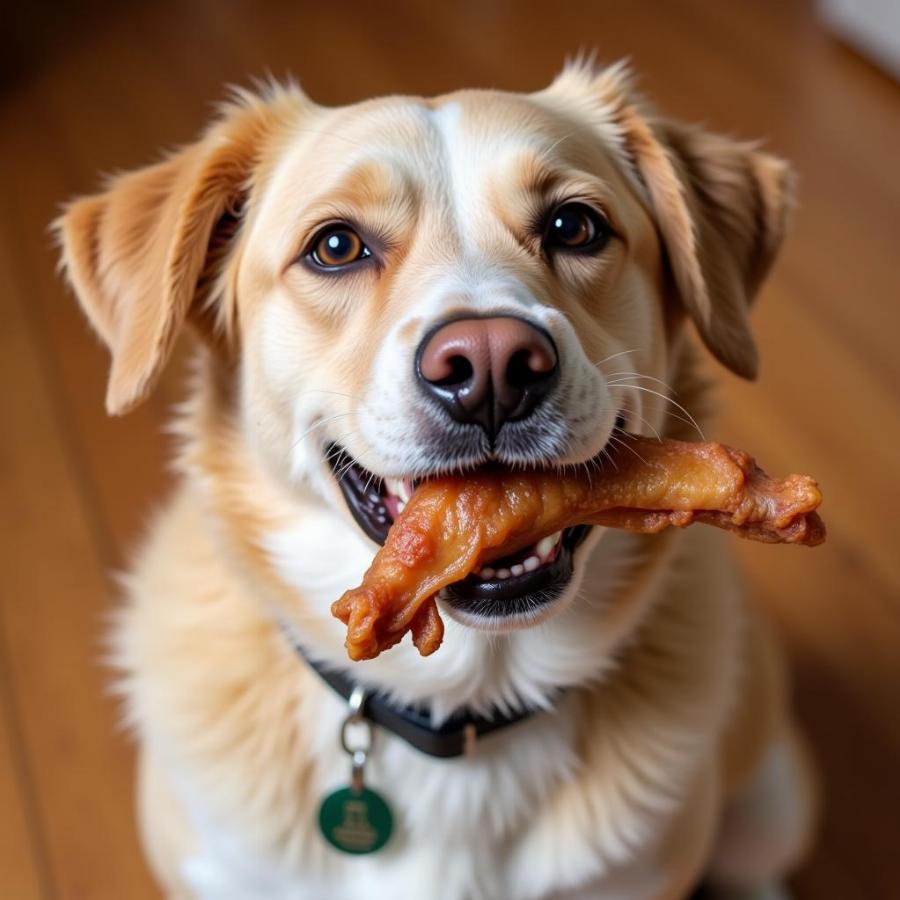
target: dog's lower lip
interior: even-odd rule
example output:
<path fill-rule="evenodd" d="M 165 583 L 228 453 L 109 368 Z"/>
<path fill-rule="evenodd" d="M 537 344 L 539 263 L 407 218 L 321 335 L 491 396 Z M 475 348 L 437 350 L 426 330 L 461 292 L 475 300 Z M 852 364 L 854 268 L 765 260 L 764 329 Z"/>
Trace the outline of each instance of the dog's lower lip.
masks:
<path fill-rule="evenodd" d="M 497 620 L 508 617 L 532 614 L 553 602 L 562 594 L 572 577 L 574 551 L 583 541 L 591 530 L 590 526 L 580 525 L 566 529 L 562 534 L 555 557 L 538 568 L 502 579 L 498 578 L 483 579 L 474 574 L 445 588 L 440 596 L 441 600 L 456 609 L 482 619 Z"/>

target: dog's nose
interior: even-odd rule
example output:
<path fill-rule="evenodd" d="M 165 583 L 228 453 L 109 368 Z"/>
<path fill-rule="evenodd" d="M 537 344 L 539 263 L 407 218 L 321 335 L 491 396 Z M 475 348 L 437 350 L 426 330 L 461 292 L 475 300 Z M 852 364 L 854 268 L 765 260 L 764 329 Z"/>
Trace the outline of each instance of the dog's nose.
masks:
<path fill-rule="evenodd" d="M 425 337 L 417 352 L 416 365 L 418 379 L 426 393 L 437 399 L 456 421 L 481 425 L 492 442 L 505 422 L 525 418 L 547 397 L 559 380 L 558 356 L 553 341 L 546 332 L 517 317 L 460 318 L 440 327 Z"/>

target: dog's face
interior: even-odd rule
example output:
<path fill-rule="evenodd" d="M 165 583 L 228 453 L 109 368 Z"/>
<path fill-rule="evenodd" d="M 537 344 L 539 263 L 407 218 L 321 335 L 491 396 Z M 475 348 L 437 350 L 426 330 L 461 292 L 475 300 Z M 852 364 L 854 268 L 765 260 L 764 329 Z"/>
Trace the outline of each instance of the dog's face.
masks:
<path fill-rule="evenodd" d="M 236 290 L 244 360 L 245 427 L 282 482 L 316 483 L 326 501 L 348 506 L 362 531 L 380 542 L 415 480 L 496 460 L 509 465 L 567 465 L 600 459 L 615 427 L 659 427 L 660 405 L 643 403 L 655 381 L 627 380 L 617 373 L 638 371 L 647 379 L 665 378 L 667 341 L 659 241 L 634 186 L 589 126 L 572 122 L 550 99 L 468 92 L 429 102 L 399 98 L 311 116 L 274 167 L 248 233 Z M 586 529 L 573 529 L 541 548 L 528 548 L 496 573 L 445 597 L 447 611 L 482 627 L 501 628 L 534 618 L 561 595 L 571 575 L 571 553 Z"/>
<path fill-rule="evenodd" d="M 68 272 L 93 322 L 114 353 L 108 405 L 118 413 L 146 395 L 184 318 L 193 317 L 228 367 L 235 365 L 242 434 L 285 492 L 314 493 L 375 542 L 382 540 L 417 478 L 486 464 L 600 467 L 617 429 L 648 433 L 664 430 L 671 357 L 683 317 L 691 317 L 711 350 L 737 373 L 753 376 L 756 357 L 746 318 L 746 308 L 780 241 L 787 198 L 785 166 L 747 145 L 643 117 L 619 68 L 595 74 L 576 67 L 534 96 L 468 91 L 432 100 L 389 98 L 335 110 L 316 107 L 294 89 L 242 98 L 201 141 L 164 163 L 117 180 L 105 195 L 76 203 L 60 221 Z M 569 602 L 574 553 L 587 531 L 575 527 L 473 577 L 443 598 L 446 611 L 470 626 L 500 630 L 539 620 Z"/>
<path fill-rule="evenodd" d="M 508 464 L 566 464 L 591 460 L 605 447 L 619 413 L 633 425 L 643 406 L 638 393 L 611 389 L 598 362 L 661 377 L 665 370 L 666 340 L 659 244 L 651 219 L 607 149 L 585 125 L 578 129 L 546 100 L 469 92 L 430 102 L 392 99 L 317 115 L 275 167 L 248 236 L 237 289 L 251 416 L 263 408 L 282 433 L 264 443 L 276 469 L 288 462 L 307 477 L 321 465 L 323 443 L 337 442 L 354 461 L 379 476 L 402 479 L 467 468 L 495 459 Z"/>

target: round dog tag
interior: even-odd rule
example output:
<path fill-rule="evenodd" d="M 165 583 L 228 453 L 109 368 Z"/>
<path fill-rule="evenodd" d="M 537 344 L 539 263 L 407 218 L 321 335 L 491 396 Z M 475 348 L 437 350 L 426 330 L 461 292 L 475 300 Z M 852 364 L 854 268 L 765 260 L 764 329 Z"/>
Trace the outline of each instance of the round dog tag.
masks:
<path fill-rule="evenodd" d="M 340 851 L 351 854 L 368 854 L 380 850 L 390 838 L 393 827 L 392 815 L 386 801 L 375 792 L 365 787 L 359 790 L 350 787 L 336 790 L 324 799 L 319 811 L 319 827 L 326 840 Z"/>

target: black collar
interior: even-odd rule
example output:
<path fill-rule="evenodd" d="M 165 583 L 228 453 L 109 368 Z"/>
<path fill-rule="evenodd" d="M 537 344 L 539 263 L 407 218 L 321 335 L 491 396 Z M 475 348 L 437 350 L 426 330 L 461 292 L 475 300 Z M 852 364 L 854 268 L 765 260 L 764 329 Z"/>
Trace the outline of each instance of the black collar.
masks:
<path fill-rule="evenodd" d="M 362 708 L 363 717 L 390 731 L 421 752 L 437 758 L 454 758 L 473 753 L 478 738 L 515 724 L 533 715 L 537 710 L 509 713 L 498 711 L 489 717 L 459 713 L 446 720 L 439 726 L 432 725 L 430 709 L 420 706 L 398 706 L 376 691 L 366 695 Z M 357 684 L 340 670 L 327 668 L 311 659 L 296 642 L 292 642 L 299 655 L 327 684 L 348 701 Z"/>

